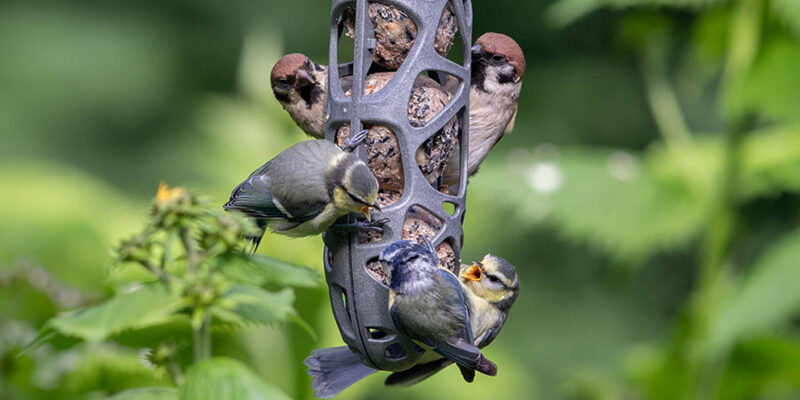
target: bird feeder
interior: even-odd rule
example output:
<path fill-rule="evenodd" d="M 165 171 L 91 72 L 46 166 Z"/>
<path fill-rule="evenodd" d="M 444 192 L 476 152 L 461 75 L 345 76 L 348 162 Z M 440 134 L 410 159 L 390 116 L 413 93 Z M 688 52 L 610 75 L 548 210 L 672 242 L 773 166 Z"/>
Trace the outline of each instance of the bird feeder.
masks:
<path fill-rule="evenodd" d="M 348 125 L 351 132 L 360 132 L 365 125 L 386 127 L 395 134 L 402 163 L 402 193 L 375 216 L 388 219 L 380 235 L 367 237 L 370 233 L 363 230 L 353 233 L 330 231 L 325 234 L 324 266 L 333 313 L 343 340 L 364 364 L 380 370 L 398 371 L 412 367 L 423 351 L 397 330 L 388 312 L 388 288 L 385 281 L 376 276 L 375 268 L 381 250 L 392 242 L 409 238 L 409 216 L 423 214 L 425 219 L 432 220 L 431 235 L 427 239 L 438 250 L 449 247 L 455 264 L 447 266 L 457 273 L 463 239 L 462 225 L 465 209 L 469 95 L 472 17 L 470 0 L 380 0 L 374 3 L 393 7 L 403 12 L 416 26 L 416 37 L 402 64 L 388 83 L 375 93 L 365 94 L 365 80 L 370 72 L 386 70 L 374 63 L 377 41 L 368 12 L 369 2 L 365 0 L 333 0 L 330 39 L 327 140 L 335 141 L 343 126 Z M 430 182 L 416 162 L 420 147 L 448 125 L 454 118 L 457 122 L 458 145 L 450 159 L 458 160 L 459 176 L 458 184 L 445 189 Z M 422 126 L 414 126 L 409 122 L 408 107 L 416 79 L 424 73 L 439 83 L 444 91 L 448 75 L 458 81 L 457 88 L 450 87 L 450 101 Z M 451 61 L 436 52 L 437 29 L 446 6 L 450 7 L 455 17 L 462 53 L 462 64 Z M 344 63 L 340 60 L 350 59 L 349 54 L 338 54 L 339 40 L 351 40 L 342 36 L 342 15 L 355 10 L 353 62 Z M 363 145 L 354 151 L 367 162 L 367 152 Z M 347 95 L 342 82 L 352 80 L 352 88 Z M 352 224 L 355 216 L 345 216 Z"/>

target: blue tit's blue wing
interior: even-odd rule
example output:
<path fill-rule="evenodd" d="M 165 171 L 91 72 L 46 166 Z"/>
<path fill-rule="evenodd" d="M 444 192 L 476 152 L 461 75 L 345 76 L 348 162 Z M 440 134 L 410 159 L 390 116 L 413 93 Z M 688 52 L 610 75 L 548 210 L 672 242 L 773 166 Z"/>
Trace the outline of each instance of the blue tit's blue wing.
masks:
<path fill-rule="evenodd" d="M 463 323 L 463 327 L 458 333 L 456 338 L 462 339 L 466 341 L 470 344 L 474 342 L 470 320 L 470 311 L 469 304 L 466 300 L 463 292 L 461 284 L 455 276 L 449 271 L 442 268 L 437 268 L 436 272 L 436 276 L 442 285 L 442 290 L 452 292 L 452 295 L 458 299 L 454 304 L 451 304 L 451 310 Z"/>
<path fill-rule="evenodd" d="M 271 187 L 271 180 L 267 172 L 269 163 L 267 163 L 234 189 L 228 202 L 223 207 L 227 210 L 238 210 L 251 217 L 261 219 L 275 219 L 280 218 L 299 223 L 312 219 L 322 211 L 326 205 L 325 199 L 312 199 L 302 202 L 289 202 L 274 196 Z"/>
<path fill-rule="evenodd" d="M 435 278 L 440 284 L 439 288 L 447 298 L 454 298 L 458 300 L 450 304 L 450 312 L 457 316 L 461 323 L 461 327 L 454 337 L 435 343 L 433 350 L 460 365 L 459 366 L 471 369 L 475 369 L 482 356 L 481 352 L 473 343 L 473 338 L 469 315 L 469 308 L 458 280 L 452 273 L 444 269 L 436 269 Z"/>

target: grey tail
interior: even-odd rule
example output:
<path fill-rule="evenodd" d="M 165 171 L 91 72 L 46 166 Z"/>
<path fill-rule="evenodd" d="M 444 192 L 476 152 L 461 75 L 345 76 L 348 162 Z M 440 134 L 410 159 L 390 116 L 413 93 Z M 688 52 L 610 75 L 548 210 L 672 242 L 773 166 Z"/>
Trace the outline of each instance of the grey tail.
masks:
<path fill-rule="evenodd" d="M 453 360 L 445 359 L 438 360 L 423 364 L 416 365 L 404 371 L 394 372 L 387 377 L 384 383 L 388 386 L 409 386 L 420 382 L 432 376 L 453 363 Z"/>
<path fill-rule="evenodd" d="M 315 397 L 323 399 L 331 398 L 355 383 L 377 371 L 362 364 L 354 354 L 345 346 L 330 348 L 316 349 L 311 352 L 310 356 L 305 359 L 304 363 L 308 368 L 307 373 L 313 377 L 312 388 L 315 392 Z"/>

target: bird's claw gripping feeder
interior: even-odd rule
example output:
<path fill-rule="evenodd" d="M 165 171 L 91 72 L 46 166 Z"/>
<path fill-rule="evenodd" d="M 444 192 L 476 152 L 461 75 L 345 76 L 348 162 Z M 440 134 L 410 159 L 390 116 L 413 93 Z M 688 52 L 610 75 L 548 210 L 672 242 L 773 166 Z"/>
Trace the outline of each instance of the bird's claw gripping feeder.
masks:
<path fill-rule="evenodd" d="M 388 312 L 388 287 L 367 266 L 376 263 L 381 250 L 392 242 L 403 239 L 405 223 L 411 207 L 422 208 L 440 222 L 437 232 L 429 238 L 434 249 L 446 242 L 454 252 L 456 274 L 463 238 L 462 223 L 465 209 L 469 95 L 472 17 L 470 0 L 379 0 L 375 2 L 399 9 L 416 23 L 417 34 L 413 45 L 399 69 L 385 86 L 372 94 L 364 94 L 365 79 L 370 69 L 374 70 L 373 58 L 377 43 L 368 12 L 368 0 L 332 0 L 328 100 L 329 116 L 326 129 L 326 139 L 334 142 L 341 127 L 349 124 L 350 132 L 360 132 L 365 125 L 384 126 L 395 133 L 402 162 L 402 196 L 389 205 L 382 207 L 380 217 L 389 219 L 379 240 L 365 241 L 358 238 L 365 232 L 345 233 L 330 231 L 325 235 L 325 274 L 334 315 L 344 342 L 365 365 L 382 370 L 397 371 L 410 368 L 420 356 L 422 350 L 397 330 Z M 444 128 L 455 117 L 458 122 L 458 145 L 455 149 L 461 176 L 457 188 L 442 190 L 429 183 L 415 161 L 419 147 Z M 417 76 L 427 72 L 444 87 L 447 74 L 460 81 L 447 105 L 423 126 L 413 126 L 409 121 L 408 104 Z M 437 27 L 449 1 L 455 16 L 463 55 L 463 65 L 450 61 L 435 50 Z M 339 40 L 348 40 L 341 37 L 342 14 L 349 8 L 355 10 L 353 63 L 340 64 Z M 342 78 L 352 76 L 352 89 L 348 97 L 342 89 Z M 355 150 L 365 160 L 367 152 L 362 146 Z M 444 207 L 455 208 L 449 212 Z"/>

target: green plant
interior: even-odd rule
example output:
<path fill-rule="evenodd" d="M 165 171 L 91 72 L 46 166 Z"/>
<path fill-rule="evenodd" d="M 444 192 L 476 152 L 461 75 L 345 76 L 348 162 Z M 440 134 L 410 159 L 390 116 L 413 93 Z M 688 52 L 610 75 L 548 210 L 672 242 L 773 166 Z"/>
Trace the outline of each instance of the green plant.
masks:
<path fill-rule="evenodd" d="M 298 324 L 311 334 L 310 329 L 293 308 L 294 287 L 316 287 L 321 279 L 315 271 L 260 255 L 249 255 L 242 252 L 241 239 L 258 231 L 255 225 L 242 216 L 223 212 L 202 198 L 183 188 L 170 188 L 162 184 L 152 204 L 149 223 L 143 231 L 121 242 L 116 249 L 114 270 L 118 288 L 114 296 L 101 304 L 76 310 L 51 319 L 45 324 L 36 340 L 28 346 L 28 351 L 48 341 L 76 339 L 92 343 L 107 341 L 140 348 L 144 363 L 168 374 L 174 386 L 129 389 L 115 393 L 113 399 L 176 398 L 196 399 L 239 398 L 287 398 L 281 391 L 264 382 L 238 360 L 222 357 L 213 357 L 212 330 L 222 331 L 248 324 L 269 325 L 288 322 Z"/>

